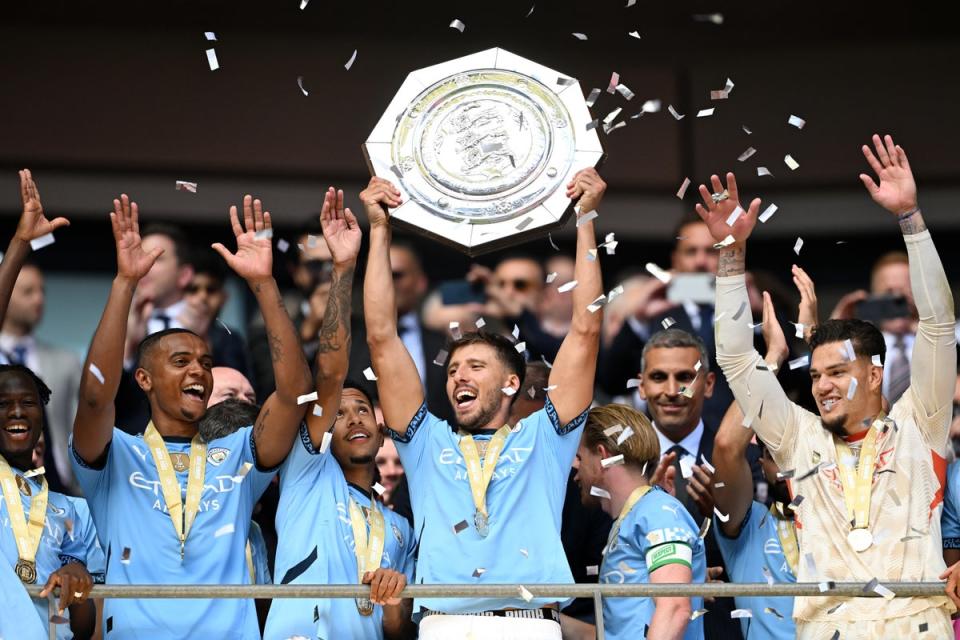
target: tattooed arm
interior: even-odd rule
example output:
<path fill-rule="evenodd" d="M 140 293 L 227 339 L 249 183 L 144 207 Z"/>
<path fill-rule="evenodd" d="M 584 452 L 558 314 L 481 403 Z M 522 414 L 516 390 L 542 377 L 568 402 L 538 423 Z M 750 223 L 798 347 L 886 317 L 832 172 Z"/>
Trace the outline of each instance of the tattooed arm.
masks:
<path fill-rule="evenodd" d="M 347 374 L 351 341 L 351 319 L 353 279 L 361 241 L 361 232 L 357 220 L 349 208 L 343 209 L 343 191 L 335 191 L 332 187 L 326 192 L 321 214 L 321 221 L 324 237 L 331 252 L 334 263 L 330 293 L 319 333 L 319 346 L 316 360 L 317 372 L 315 386 L 317 401 L 306 414 L 306 421 L 313 446 L 317 448 L 321 445 L 323 434 L 334 426 L 339 408 L 342 386 Z"/>
<path fill-rule="evenodd" d="M 263 212 L 261 202 L 246 195 L 243 202 L 244 227 L 239 224 L 236 207 L 231 207 L 230 216 L 238 250 L 231 254 L 220 242 L 212 245 L 233 270 L 247 282 L 256 297 L 265 325 L 277 389 L 265 402 L 255 423 L 254 434 L 257 464 L 262 468 L 272 468 L 280 464 L 289 453 L 307 405 L 297 405 L 298 396 L 309 393 L 311 387 L 310 372 L 296 331 L 285 309 L 279 289 L 272 275 L 272 243 L 267 237 L 257 237 L 259 233 L 272 229 L 272 224 L 269 212 Z"/>

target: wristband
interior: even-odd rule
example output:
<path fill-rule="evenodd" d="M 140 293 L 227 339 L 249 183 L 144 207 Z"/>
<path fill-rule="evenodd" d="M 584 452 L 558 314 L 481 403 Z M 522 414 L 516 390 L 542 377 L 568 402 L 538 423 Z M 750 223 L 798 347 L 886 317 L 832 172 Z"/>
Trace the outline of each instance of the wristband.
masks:
<path fill-rule="evenodd" d="M 898 221 L 902 221 L 912 216 L 920 211 L 920 207 L 918 206 L 913 209 L 907 212 L 902 214 L 898 214 Z"/>

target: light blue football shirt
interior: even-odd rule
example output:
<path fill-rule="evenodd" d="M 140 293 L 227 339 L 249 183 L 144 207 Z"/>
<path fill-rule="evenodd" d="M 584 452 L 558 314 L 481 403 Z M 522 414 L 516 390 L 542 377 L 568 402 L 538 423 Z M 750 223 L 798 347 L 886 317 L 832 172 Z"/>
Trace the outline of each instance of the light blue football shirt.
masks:
<path fill-rule="evenodd" d="M 0 609 L 0 638 L 23 640 L 48 640 L 46 619 L 42 622 L 36 616 L 34 604 L 23 587 L 21 582 L 14 572 L 14 566 L 4 562 L 0 562 L 0 592 L 4 598 Z"/>
<path fill-rule="evenodd" d="M 392 432 L 408 480 L 420 550 L 417 565 L 417 584 L 465 583 L 476 584 L 573 583 L 573 579 L 560 539 L 561 517 L 568 478 L 586 418 L 586 410 L 568 425 L 561 425 L 552 402 L 547 398 L 545 407 L 518 422 L 506 440 L 486 495 L 490 535 L 482 539 L 473 525 L 475 509 L 464 462 L 458 445 L 460 437 L 446 422 L 429 413 L 423 404 L 404 433 Z M 536 598 L 528 602 L 518 597 L 488 598 L 426 598 L 415 601 L 415 613 L 422 607 L 448 613 L 465 613 L 507 608 L 537 608 L 556 602 L 556 598 Z M 492 433 L 475 435 L 478 440 L 491 438 Z"/>
<path fill-rule="evenodd" d="M 79 518 L 73 505 L 65 494 L 49 491 L 46 518 L 35 561 L 37 573 L 36 584 L 43 585 L 51 574 L 70 562 L 75 561 L 86 564 L 87 550 L 82 534 L 77 528 Z M 0 551 L 6 564 L 12 569 L 16 566 L 19 556 L 5 499 L 0 495 Z M 38 477 L 25 478 L 19 470 L 13 469 L 21 488 L 20 495 L 25 517 L 29 512 L 33 498 L 39 493 L 41 486 Z M 49 618 L 47 600 L 33 599 L 34 608 L 45 630 Z M 68 624 L 56 625 L 57 638 L 62 640 L 73 638 Z M 17 579 L 18 588 L 22 590 L 19 579 Z M 5 610 L 0 615 L 7 616 Z"/>
<path fill-rule="evenodd" d="M 371 494 L 347 482 L 339 465 L 329 449 L 322 454 L 312 446 L 307 427 L 302 425 L 299 440 L 280 469 L 280 496 L 276 519 L 278 545 L 275 563 L 275 582 L 283 584 L 354 584 L 358 582 L 354 535 L 349 515 L 349 502 L 351 498 L 364 510 L 371 508 Z M 312 599 L 284 599 L 273 599 L 264 635 L 265 640 L 284 640 L 295 635 L 324 640 L 347 638 L 383 639 L 383 607 L 375 606 L 373 616 L 360 616 L 352 598 Z M 405 574 L 412 584 L 416 543 L 410 526 L 405 518 L 380 505 L 385 521 L 384 550 L 380 565 Z"/>
<path fill-rule="evenodd" d="M 943 549 L 960 549 L 960 461 L 955 461 L 949 465 L 946 476 L 946 486 L 943 500 L 944 506 L 941 517 L 941 529 Z"/>
<path fill-rule="evenodd" d="M 180 555 L 180 543 L 167 512 L 155 464 L 143 438 L 114 429 L 104 467 L 98 470 L 85 463 L 71 446 L 74 471 L 86 497 L 107 557 L 107 584 L 250 584 L 245 552 L 253 507 L 276 471 L 258 469 L 251 426 L 208 443 L 204 488 L 198 513 L 187 538 L 183 561 Z M 219 639 L 256 640 L 260 636 L 253 599 L 106 599 L 104 607 L 104 637 L 114 640 L 215 637 Z M 169 452 L 189 454 L 189 438 L 164 438 Z M 176 473 L 185 500 L 188 470 Z"/>
<path fill-rule="evenodd" d="M 600 582 L 604 584 L 649 583 L 648 558 L 653 558 L 662 551 L 689 558 L 693 583 L 703 583 L 706 578 L 706 556 L 703 542 L 699 537 L 698 528 L 682 503 L 656 486 L 641 498 L 622 521 L 616 538 L 607 545 L 599 572 Z M 645 632 L 654 614 L 655 606 L 653 598 L 603 598 L 603 611 L 607 640 L 632 640 L 645 637 Z M 684 640 L 698 640 L 703 638 L 703 618 L 699 617 L 689 623 L 683 636 Z M 695 611 L 703 607 L 703 598 L 691 598 L 691 609 Z"/>
<path fill-rule="evenodd" d="M 776 519 L 763 504 L 754 500 L 737 537 L 729 538 L 724 535 L 718 522 L 714 521 L 715 536 L 726 565 L 726 570 L 733 583 L 762 583 L 768 581 L 763 568 L 767 568 L 775 583 L 796 583 L 796 578 L 785 557 L 777 531 Z M 786 640 L 796 637 L 796 629 L 792 618 L 794 598 L 790 597 L 746 597 L 736 596 L 734 600 L 738 609 L 751 609 L 753 618 L 740 618 L 744 640 L 778 639 Z M 783 618 L 764 612 L 767 607 L 775 609 Z"/>

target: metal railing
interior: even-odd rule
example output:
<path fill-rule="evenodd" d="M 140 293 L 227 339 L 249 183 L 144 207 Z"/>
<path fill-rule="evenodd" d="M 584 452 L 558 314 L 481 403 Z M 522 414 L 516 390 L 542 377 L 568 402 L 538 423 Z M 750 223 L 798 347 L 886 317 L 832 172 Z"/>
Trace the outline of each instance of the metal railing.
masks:
<path fill-rule="evenodd" d="M 488 585 L 458 584 L 408 585 L 400 596 L 408 598 L 519 597 L 523 588 L 535 597 L 572 598 L 593 598 L 598 640 L 604 640 L 602 599 L 613 597 L 659 597 L 682 596 L 721 597 L 748 596 L 799 596 L 884 597 L 871 588 L 872 583 L 852 582 L 822 582 L 818 583 L 786 583 L 608 584 L 492 584 Z M 369 587 L 355 584 L 279 585 L 107 585 L 93 586 L 90 598 L 250 598 L 263 599 L 286 598 L 355 598 L 369 596 Z M 944 582 L 892 582 L 880 584 L 893 592 L 893 597 L 924 597 L 944 595 Z M 38 597 L 42 585 L 29 585 L 25 588 L 32 597 Z M 51 619 L 56 611 L 56 598 L 52 595 L 47 599 Z M 55 640 L 55 624 L 51 621 L 49 627 L 50 639 Z"/>

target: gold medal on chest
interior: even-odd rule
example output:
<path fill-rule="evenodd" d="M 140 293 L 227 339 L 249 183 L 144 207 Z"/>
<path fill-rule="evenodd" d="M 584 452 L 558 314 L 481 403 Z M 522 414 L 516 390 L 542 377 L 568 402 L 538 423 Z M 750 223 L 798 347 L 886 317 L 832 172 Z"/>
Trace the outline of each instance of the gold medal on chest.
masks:
<path fill-rule="evenodd" d="M 187 471 L 189 467 L 189 455 L 182 453 L 169 453 L 172 465 L 175 471 L 179 473 Z"/>
<path fill-rule="evenodd" d="M 19 491 L 25 496 L 29 497 L 32 493 L 31 488 L 29 484 L 25 478 L 19 475 L 15 475 L 16 481 Z"/>

